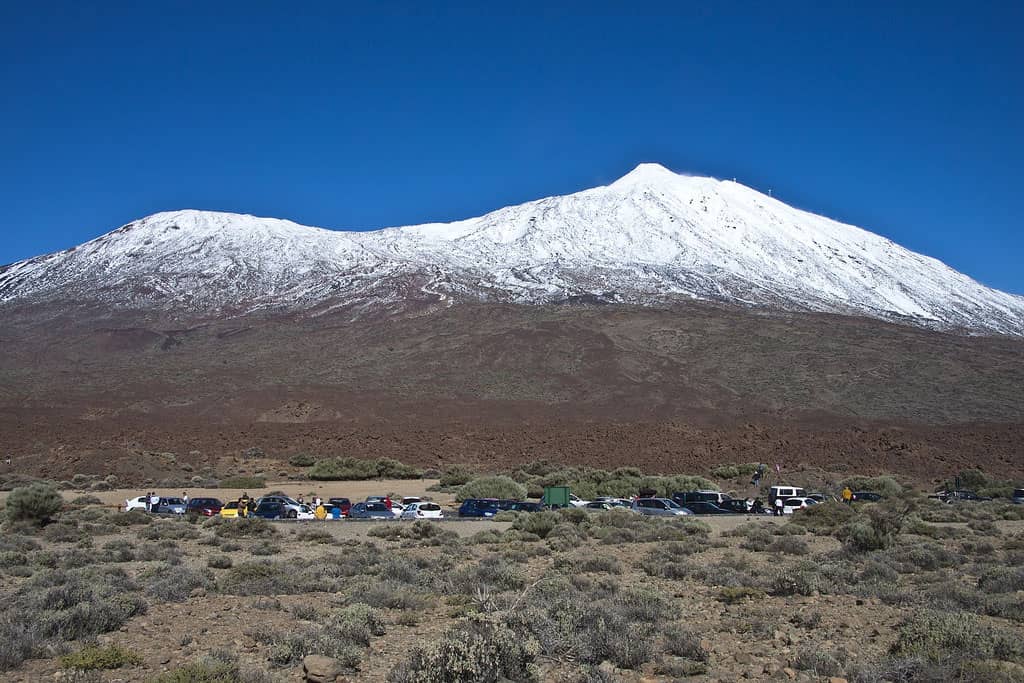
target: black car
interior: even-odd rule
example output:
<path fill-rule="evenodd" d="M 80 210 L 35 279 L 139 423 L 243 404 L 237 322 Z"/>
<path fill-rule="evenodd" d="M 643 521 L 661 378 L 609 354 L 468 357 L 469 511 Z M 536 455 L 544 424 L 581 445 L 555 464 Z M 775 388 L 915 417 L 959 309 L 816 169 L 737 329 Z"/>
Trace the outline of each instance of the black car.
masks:
<path fill-rule="evenodd" d="M 516 501 L 508 509 L 513 511 L 522 512 L 538 512 L 543 511 L 544 507 L 541 503 L 520 501 Z"/>
<path fill-rule="evenodd" d="M 869 502 L 876 502 L 881 500 L 882 498 L 880 493 L 868 491 L 857 491 L 852 493 L 852 501 Z"/>
<path fill-rule="evenodd" d="M 739 513 L 744 514 L 750 512 L 746 500 L 740 499 L 731 499 L 718 504 L 718 507 L 732 513 Z"/>
<path fill-rule="evenodd" d="M 734 514 L 732 511 L 710 502 L 704 501 L 691 501 L 686 504 L 686 506 L 694 515 L 717 514 Z"/>
<path fill-rule="evenodd" d="M 269 501 L 261 501 L 252 513 L 253 516 L 265 519 L 279 519 L 286 518 L 289 512 L 285 505 L 279 502 Z"/>

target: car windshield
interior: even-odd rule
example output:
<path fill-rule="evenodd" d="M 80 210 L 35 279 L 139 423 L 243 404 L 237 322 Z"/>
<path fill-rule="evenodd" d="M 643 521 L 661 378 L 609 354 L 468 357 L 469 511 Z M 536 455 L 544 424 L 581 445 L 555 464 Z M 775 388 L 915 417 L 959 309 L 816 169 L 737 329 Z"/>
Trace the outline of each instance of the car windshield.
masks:
<path fill-rule="evenodd" d="M 672 509 L 680 509 L 683 507 L 676 502 L 666 498 L 663 502 L 664 502 L 667 508 Z"/>
<path fill-rule="evenodd" d="M 1014 492 L 1013 497 L 1024 497 L 1024 489 L 1015 489 Z"/>
<path fill-rule="evenodd" d="M 226 509 L 237 509 L 238 505 L 238 501 L 233 501 L 228 503 L 223 507 Z"/>
<path fill-rule="evenodd" d="M 418 510 L 432 511 L 436 511 L 441 509 L 439 505 L 431 503 L 423 503 L 418 506 Z"/>
<path fill-rule="evenodd" d="M 181 498 L 167 498 L 163 500 L 163 504 L 172 505 L 183 505 L 184 503 Z"/>

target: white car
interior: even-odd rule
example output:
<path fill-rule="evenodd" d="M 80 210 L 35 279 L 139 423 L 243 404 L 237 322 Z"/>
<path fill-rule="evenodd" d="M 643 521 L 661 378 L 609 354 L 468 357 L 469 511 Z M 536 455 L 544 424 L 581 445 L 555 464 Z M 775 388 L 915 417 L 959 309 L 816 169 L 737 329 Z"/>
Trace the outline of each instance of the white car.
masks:
<path fill-rule="evenodd" d="M 441 506 L 436 503 L 427 501 L 411 503 L 405 507 L 400 516 L 403 519 L 413 520 L 420 519 L 443 519 L 443 512 Z"/>
<path fill-rule="evenodd" d="M 575 507 L 581 508 L 586 506 L 590 501 L 584 500 L 575 495 L 570 493 L 569 498 L 569 502 L 570 506 Z"/>
<path fill-rule="evenodd" d="M 147 496 L 143 495 L 130 499 L 126 499 L 125 511 L 138 510 L 145 511 L 150 510 L 154 510 L 160 502 L 161 498 L 155 495 L 150 497 L 150 503 L 148 507 L 146 500 Z"/>
<path fill-rule="evenodd" d="M 401 518 L 402 515 L 406 507 L 400 503 L 392 502 L 391 511 L 394 517 Z"/>
<path fill-rule="evenodd" d="M 783 500 L 783 514 L 793 514 L 796 510 L 805 509 L 812 505 L 818 504 L 819 502 L 809 497 L 794 497 Z"/>
<path fill-rule="evenodd" d="M 413 503 L 423 502 L 423 499 L 420 497 L 413 496 L 409 497 L 403 497 L 400 501 L 401 506 L 407 506 Z"/>
<path fill-rule="evenodd" d="M 300 504 L 296 519 L 301 520 L 309 520 L 316 519 L 315 511 L 311 506 L 304 504 Z"/>

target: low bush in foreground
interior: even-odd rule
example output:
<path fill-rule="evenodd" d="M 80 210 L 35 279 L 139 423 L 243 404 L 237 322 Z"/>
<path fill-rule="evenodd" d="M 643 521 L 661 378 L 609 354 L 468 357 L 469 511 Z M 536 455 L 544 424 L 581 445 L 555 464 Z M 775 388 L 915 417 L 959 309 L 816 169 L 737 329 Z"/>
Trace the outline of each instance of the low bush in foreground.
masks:
<path fill-rule="evenodd" d="M 29 486 L 14 489 L 7 498 L 4 512 L 7 519 L 12 522 L 27 522 L 38 525 L 43 525 L 49 522 L 61 509 L 63 505 L 63 500 L 59 492 L 51 485 L 40 483 L 36 483 Z"/>
<path fill-rule="evenodd" d="M 142 659 L 138 654 L 116 645 L 105 646 L 93 645 L 89 645 L 76 652 L 61 657 L 60 661 L 62 668 L 82 671 L 109 670 L 120 668 L 126 666 L 136 666 L 142 663 Z"/>

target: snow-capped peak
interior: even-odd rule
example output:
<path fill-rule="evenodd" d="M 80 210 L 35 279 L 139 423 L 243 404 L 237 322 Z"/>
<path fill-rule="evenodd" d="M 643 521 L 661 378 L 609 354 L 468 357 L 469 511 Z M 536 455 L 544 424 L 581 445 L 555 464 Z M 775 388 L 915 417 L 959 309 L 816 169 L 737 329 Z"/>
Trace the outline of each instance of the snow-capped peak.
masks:
<path fill-rule="evenodd" d="M 342 232 L 307 227 L 285 220 L 194 210 L 161 213 L 141 219 L 71 250 L 24 261 L 0 270 L 0 302 L 82 300 L 135 308 L 152 307 L 208 315 L 243 312 L 262 308 L 309 309 L 341 305 L 375 306 L 416 297 L 451 304 L 467 298 L 538 304 L 582 297 L 641 304 L 663 303 L 679 297 L 779 308 L 863 315 L 929 326 L 1024 335 L 1024 298 L 993 290 L 931 258 L 907 250 L 878 235 L 788 206 L 739 183 L 674 173 L 657 163 L 644 163 L 609 185 L 506 207 L 475 219 L 366 232 Z"/>

